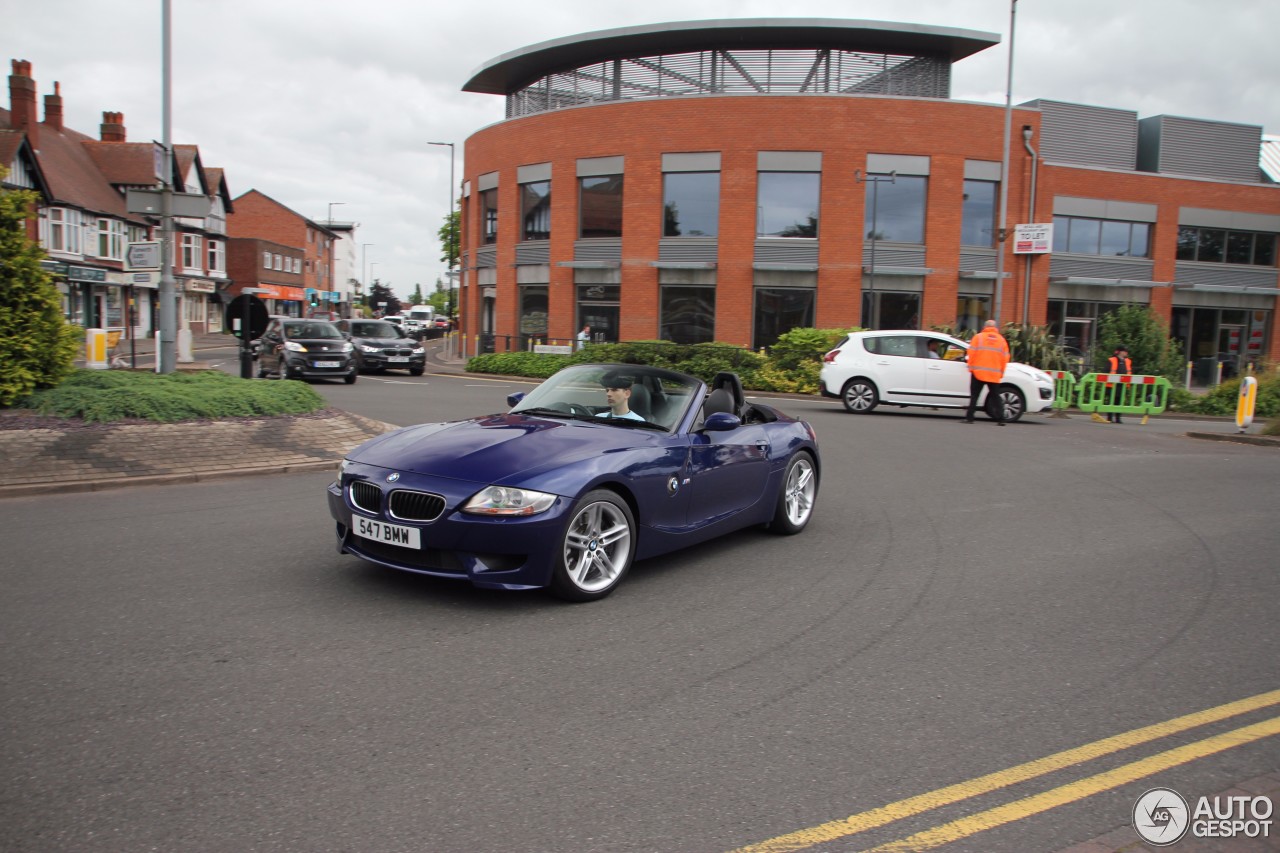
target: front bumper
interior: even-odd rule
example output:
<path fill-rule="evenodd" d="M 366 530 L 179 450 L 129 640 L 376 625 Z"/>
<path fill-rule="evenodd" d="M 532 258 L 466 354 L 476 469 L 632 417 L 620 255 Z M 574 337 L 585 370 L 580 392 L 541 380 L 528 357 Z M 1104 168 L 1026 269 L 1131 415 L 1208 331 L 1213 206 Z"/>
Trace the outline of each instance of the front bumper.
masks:
<path fill-rule="evenodd" d="M 425 354 L 412 355 L 407 357 L 408 361 L 391 361 L 389 357 L 381 353 L 360 353 L 359 358 L 360 368 L 367 370 L 400 369 L 413 370 L 420 370 L 425 369 L 426 359 Z"/>
<path fill-rule="evenodd" d="M 289 376 L 308 378 L 329 378 L 342 377 L 352 374 L 356 369 L 356 361 L 353 354 L 329 353 L 298 353 L 287 356 L 284 361 Z M 337 366 L 319 366 L 323 364 L 334 364 Z"/>
<path fill-rule="evenodd" d="M 365 469 L 354 474 L 349 472 L 328 487 L 327 498 L 330 515 L 336 521 L 336 550 L 388 568 L 419 574 L 470 581 L 476 587 L 512 590 L 542 588 L 549 584 L 571 500 L 561 497 L 549 511 L 525 518 L 498 518 L 468 515 L 456 509 L 485 485 L 455 481 L 432 481 L 407 475 L 393 486 L 372 472 L 388 473 L 382 470 L 359 466 Z M 387 496 L 396 489 L 427 492 L 445 497 L 445 510 L 432 522 L 411 522 L 387 516 Z M 419 530 L 421 548 L 411 548 L 364 539 L 353 532 L 353 516 L 358 515 Z M 349 499 L 349 486 L 354 479 L 377 484 L 383 493 L 382 508 L 377 514 L 354 510 Z"/>

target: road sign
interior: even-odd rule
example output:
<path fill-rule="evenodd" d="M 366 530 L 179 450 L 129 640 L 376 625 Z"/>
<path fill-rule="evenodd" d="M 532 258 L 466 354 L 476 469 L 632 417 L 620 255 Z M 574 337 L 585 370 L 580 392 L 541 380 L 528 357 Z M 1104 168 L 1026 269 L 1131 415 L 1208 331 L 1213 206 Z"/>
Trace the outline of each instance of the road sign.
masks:
<path fill-rule="evenodd" d="M 206 218 L 212 213 L 212 202 L 209 196 L 192 193 L 182 193 L 172 192 L 171 197 L 171 215 L 175 217 L 188 218 Z M 162 216 L 162 198 L 163 192 L 158 190 L 128 189 L 126 193 L 126 207 L 130 213 L 138 213 L 153 216 Z"/>
<path fill-rule="evenodd" d="M 126 250 L 125 265 L 127 270 L 161 270 L 162 244 L 159 242 L 140 242 L 138 243 L 129 243 Z"/>

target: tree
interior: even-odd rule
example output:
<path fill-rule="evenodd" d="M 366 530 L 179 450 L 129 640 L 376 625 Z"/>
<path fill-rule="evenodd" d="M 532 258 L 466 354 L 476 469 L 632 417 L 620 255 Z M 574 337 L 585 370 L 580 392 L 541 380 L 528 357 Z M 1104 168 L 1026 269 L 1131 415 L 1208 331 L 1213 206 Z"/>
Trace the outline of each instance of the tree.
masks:
<path fill-rule="evenodd" d="M 415 283 L 415 288 L 409 298 L 412 305 L 424 304 L 424 295 L 423 295 L 420 283 Z"/>
<path fill-rule="evenodd" d="M 442 249 L 440 260 L 448 265 L 450 269 L 457 268 L 459 257 L 459 231 L 461 224 L 461 216 L 460 211 L 456 210 L 445 217 L 438 234 Z"/>
<path fill-rule="evenodd" d="M 0 191 L 0 406 L 9 406 L 39 388 L 55 386 L 70 372 L 79 348 L 79 336 L 62 315 L 60 298 L 51 276 L 39 266 L 46 253 L 27 236 L 26 221 L 34 209 L 36 194 L 26 191 Z M 0 168 L 0 178 L 8 171 Z"/>
<path fill-rule="evenodd" d="M 389 287 L 381 283 L 380 279 L 375 279 L 370 288 L 370 292 L 367 301 L 371 310 L 380 312 L 383 316 L 400 314 L 402 309 L 401 303 Z"/>
<path fill-rule="evenodd" d="M 1107 370 L 1107 359 L 1112 356 L 1116 347 L 1123 344 L 1128 350 L 1136 374 L 1163 376 L 1176 383 L 1184 377 L 1185 363 L 1180 343 L 1170 338 L 1168 328 L 1164 321 L 1143 305 L 1127 304 L 1100 317 L 1098 337 L 1093 360 L 1094 369 L 1101 372 Z"/>

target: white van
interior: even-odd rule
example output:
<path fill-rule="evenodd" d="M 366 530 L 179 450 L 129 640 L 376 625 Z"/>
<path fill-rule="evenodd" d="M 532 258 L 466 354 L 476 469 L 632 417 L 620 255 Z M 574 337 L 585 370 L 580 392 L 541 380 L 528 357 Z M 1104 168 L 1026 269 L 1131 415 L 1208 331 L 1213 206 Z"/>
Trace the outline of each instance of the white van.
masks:
<path fill-rule="evenodd" d="M 403 327 L 406 334 L 415 337 L 421 337 L 428 329 L 432 328 L 434 317 L 434 308 L 430 305 L 416 305 L 403 312 Z"/>

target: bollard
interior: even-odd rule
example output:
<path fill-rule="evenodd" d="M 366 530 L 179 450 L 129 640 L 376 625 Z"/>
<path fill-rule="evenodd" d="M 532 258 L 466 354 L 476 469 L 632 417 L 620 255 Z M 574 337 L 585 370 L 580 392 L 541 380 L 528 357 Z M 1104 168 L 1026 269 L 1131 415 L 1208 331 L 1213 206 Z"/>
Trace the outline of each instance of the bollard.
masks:
<path fill-rule="evenodd" d="M 1241 382 L 1235 421 L 1240 433 L 1244 433 L 1252 422 L 1256 403 L 1257 381 L 1254 376 L 1245 376 Z"/>
<path fill-rule="evenodd" d="M 85 356 L 86 367 L 92 369 L 107 369 L 109 365 L 107 359 L 107 333 L 103 328 L 86 329 Z"/>

